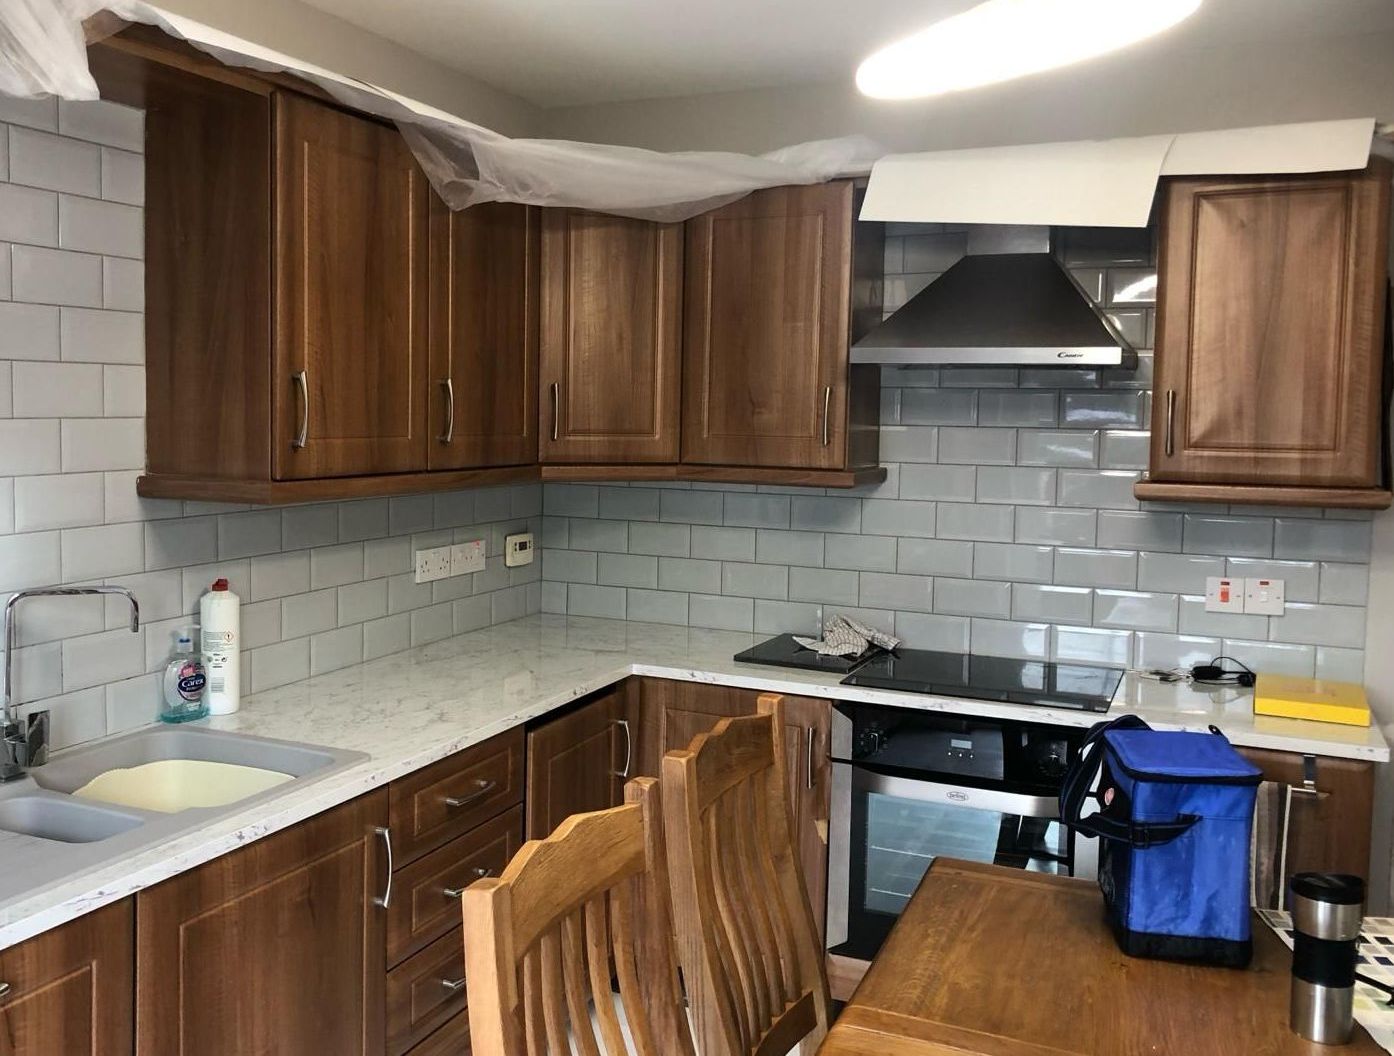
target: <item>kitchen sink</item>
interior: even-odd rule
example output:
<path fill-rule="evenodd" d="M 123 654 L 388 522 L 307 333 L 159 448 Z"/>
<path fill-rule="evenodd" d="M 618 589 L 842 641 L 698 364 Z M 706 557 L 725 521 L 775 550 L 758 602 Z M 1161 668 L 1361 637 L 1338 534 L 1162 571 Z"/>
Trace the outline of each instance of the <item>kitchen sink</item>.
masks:
<path fill-rule="evenodd" d="M 145 821 L 142 817 L 96 805 L 80 803 L 64 797 L 41 795 L 22 795 L 0 800 L 0 830 L 47 840 L 73 844 L 94 843 L 141 826 Z"/>
<path fill-rule="evenodd" d="M 42 884 L 51 883 L 142 850 L 270 798 L 318 780 L 368 757 L 360 753 L 187 725 L 151 727 L 58 753 L 45 765 L 30 769 L 21 779 L 0 785 L 0 873 L 0 903 Z"/>

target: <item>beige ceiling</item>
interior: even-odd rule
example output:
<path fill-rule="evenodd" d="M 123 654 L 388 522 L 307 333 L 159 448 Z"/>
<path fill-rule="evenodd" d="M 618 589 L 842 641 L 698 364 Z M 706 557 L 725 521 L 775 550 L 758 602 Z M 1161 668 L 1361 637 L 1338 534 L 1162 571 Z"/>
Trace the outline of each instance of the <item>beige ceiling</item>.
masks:
<path fill-rule="evenodd" d="M 973 5 L 971 0 L 382 0 L 306 0 L 314 6 L 539 105 L 551 107 L 850 79 L 859 59 L 879 44 Z M 1137 48 L 1191 50 L 1212 45 L 1394 31 L 1394 0 L 1209 0 L 1188 22 Z"/>

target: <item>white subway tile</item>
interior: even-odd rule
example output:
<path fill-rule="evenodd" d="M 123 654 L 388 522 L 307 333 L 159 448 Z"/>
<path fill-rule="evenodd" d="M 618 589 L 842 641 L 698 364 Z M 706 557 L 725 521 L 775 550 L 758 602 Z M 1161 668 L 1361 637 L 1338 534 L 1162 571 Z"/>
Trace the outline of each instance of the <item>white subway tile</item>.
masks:
<path fill-rule="evenodd" d="M 978 424 L 985 426 L 1017 426 L 1040 427 L 1056 425 L 1058 418 L 1057 395 L 1054 391 L 1008 390 L 985 390 L 980 394 L 978 406 Z"/>
<path fill-rule="evenodd" d="M 475 517 L 478 522 L 501 521 L 512 516 L 512 498 L 511 491 L 508 487 L 485 488 L 476 492 L 475 501 L 476 506 Z"/>
<path fill-rule="evenodd" d="M 1109 469 L 1146 469 L 1149 464 L 1150 433 L 1146 431 L 1109 429 L 1103 432 L 1103 451 L 1100 466 Z"/>
<path fill-rule="evenodd" d="M 104 612 L 104 599 L 98 596 L 76 597 L 48 597 L 40 596 L 27 599 L 15 611 L 15 626 L 18 645 L 24 647 L 76 636 L 98 633 L 108 628 Z M 9 592 L 0 593 L 0 602 L 8 601 Z M 122 626 L 129 626 L 129 609 Z"/>
<path fill-rule="evenodd" d="M 26 418 L 101 417 L 103 404 L 102 366 L 86 364 L 39 362 L 18 362 L 13 365 L 13 391 L 17 416 Z"/>
<path fill-rule="evenodd" d="M 934 612 L 949 614 L 1005 618 L 1011 615 L 1011 584 L 977 580 L 936 578 L 934 593 Z"/>
<path fill-rule="evenodd" d="M 181 571 L 175 569 L 114 577 L 110 577 L 105 581 L 111 585 L 125 587 L 134 593 L 139 604 L 142 623 L 171 619 L 184 615 Z M 104 625 L 108 630 L 129 625 L 129 609 L 124 599 L 109 597 L 104 600 Z"/>
<path fill-rule="evenodd" d="M 281 548 L 282 510 L 271 509 L 224 515 L 218 518 L 218 552 L 220 560 L 228 560 L 278 552 Z"/>
<path fill-rule="evenodd" d="M 1320 567 L 1320 601 L 1324 604 L 1357 605 L 1364 606 L 1367 601 L 1370 573 L 1369 566 L 1363 565 L 1323 562 Z M 1307 600 L 1292 597 L 1291 592 L 1286 592 L 1286 600 Z"/>
<path fill-rule="evenodd" d="M 629 549 L 631 553 L 658 556 L 688 556 L 691 548 L 691 527 L 687 525 L 631 522 L 630 527 Z M 727 496 L 728 502 L 734 496 Z"/>
<path fill-rule="evenodd" d="M 575 550 L 602 551 L 616 553 L 625 553 L 628 548 L 629 525 L 627 521 L 605 520 L 586 518 L 576 518 L 569 521 L 569 546 Z M 719 509 L 720 496 L 716 496 Z"/>
<path fill-rule="evenodd" d="M 1289 602 L 1311 602 L 1334 599 L 1319 599 L 1319 565 L 1315 562 L 1268 560 L 1264 559 L 1232 558 L 1227 561 L 1225 574 L 1233 577 L 1283 579 L 1285 584 L 1285 600 Z M 1365 570 L 1368 575 L 1368 566 L 1357 566 Z"/>
<path fill-rule="evenodd" d="M 338 588 L 338 610 L 337 619 L 340 626 L 367 622 L 387 615 L 387 581 L 382 578 L 359 583 L 346 585 Z"/>
<path fill-rule="evenodd" d="M 160 676 L 155 673 L 147 673 L 123 681 L 108 683 L 105 688 L 106 733 L 113 734 L 124 732 L 148 725 L 156 720 L 161 710 L 161 687 Z"/>
<path fill-rule="evenodd" d="M 1054 551 L 1050 546 L 980 542 L 973 545 L 971 574 L 974 578 L 1033 583 L 1051 583 L 1054 576 Z"/>
<path fill-rule="evenodd" d="M 965 578 L 973 576 L 974 543 L 965 541 L 926 539 L 904 537 L 897 540 L 886 540 L 893 544 L 894 567 L 886 570 L 904 573 L 936 576 L 941 575 Z M 875 541 L 875 537 L 868 537 L 868 541 Z"/>
<path fill-rule="evenodd" d="M 46 189 L 96 197 L 100 195 L 101 179 L 101 161 L 99 148 L 91 144 L 33 129 L 12 127 L 9 136 L 9 165 L 11 182 Z"/>
<path fill-rule="evenodd" d="M 883 462 L 900 463 L 932 463 L 938 460 L 938 426 L 883 425 L 880 430 L 880 455 Z M 729 513 L 729 499 L 728 495 L 728 523 L 731 523 Z"/>
<path fill-rule="evenodd" d="M 0 301 L 8 301 L 11 297 L 11 260 L 10 247 L 0 242 Z M 3 142 L 3 136 L 0 136 L 0 142 Z"/>
<path fill-rule="evenodd" d="M 754 601 L 748 598 L 693 594 L 689 596 L 689 625 L 697 627 L 749 632 L 753 630 L 754 610 Z"/>
<path fill-rule="evenodd" d="M 15 529 L 14 488 L 12 478 L 0 478 L 0 535 L 12 533 Z"/>
<path fill-rule="evenodd" d="M 858 605 L 859 601 L 859 573 L 855 571 L 839 571 L 811 568 L 791 568 L 789 572 L 789 600 L 818 602 L 842 606 Z"/>
<path fill-rule="evenodd" d="M 89 254 L 15 244 L 11 249 L 12 273 L 12 295 L 15 300 L 42 304 L 96 307 L 102 303 L 102 258 Z"/>
<path fill-rule="evenodd" d="M 104 417 L 143 417 L 146 412 L 145 370 L 143 366 L 122 366 L 108 365 L 101 367 L 103 388 L 102 413 Z"/>
<path fill-rule="evenodd" d="M 1013 539 L 1016 508 L 1006 505 L 990 505 L 963 503 L 938 503 L 935 535 L 941 538 L 1006 542 Z"/>
<path fill-rule="evenodd" d="M 543 487 L 543 507 L 546 514 L 556 516 L 583 517 L 598 517 L 598 490 L 596 486 L 590 485 L 546 483 Z"/>
<path fill-rule="evenodd" d="M 64 308 L 61 314 L 61 341 L 62 359 L 70 361 L 97 363 L 138 364 L 144 362 L 144 320 L 142 315 L 127 311 L 111 311 L 98 309 Z"/>
<path fill-rule="evenodd" d="M 1098 514 L 1098 544 L 1102 547 L 1146 551 L 1179 552 L 1182 547 L 1182 515 L 1152 511 L 1119 511 L 1105 510 Z"/>
<path fill-rule="evenodd" d="M 199 612 L 201 598 L 218 579 L 228 580 L 229 589 L 243 599 L 248 598 L 250 585 L 250 564 L 247 559 L 237 560 L 221 560 L 200 564 L 188 565 L 180 569 L 181 581 L 181 603 L 183 611 L 192 616 Z"/>
<path fill-rule="evenodd" d="M 662 590 L 714 594 L 722 593 L 722 564 L 716 561 L 669 557 L 659 559 L 658 576 L 658 585 Z"/>
<path fill-rule="evenodd" d="M 118 203 L 62 194 L 59 200 L 59 245 L 65 249 L 117 257 L 142 258 L 144 245 L 143 211 L 139 208 Z"/>
<path fill-rule="evenodd" d="M 101 149 L 101 194 L 104 199 L 139 207 L 144 204 L 145 181 L 144 159 L 141 154 L 109 147 Z"/>
<path fill-rule="evenodd" d="M 1017 583 L 1011 586 L 1011 615 L 1014 620 L 1075 624 L 1089 624 L 1092 619 L 1092 592 L 1086 588 L 1062 587 Z"/>
<path fill-rule="evenodd" d="M 626 619 L 627 597 L 625 588 L 611 587 L 588 584 L 573 583 L 568 586 L 568 613 L 574 616 L 587 616 L 617 619 Z"/>
<path fill-rule="evenodd" d="M 142 110 L 104 100 L 82 101 L 59 100 L 59 130 L 66 137 L 98 143 L 133 151 L 144 151 L 144 114 Z"/>
<path fill-rule="evenodd" d="M 1179 600 L 1179 629 L 1182 634 L 1220 638 L 1224 637 L 1262 639 L 1268 636 L 1268 617 L 1262 615 L 1238 613 L 1217 613 L 1205 611 L 1205 598 L 1200 595 L 1182 595 Z"/>
<path fill-rule="evenodd" d="M 362 662 L 364 650 L 364 637 L 362 627 L 355 625 L 317 634 L 311 640 L 311 674 L 316 675 L 333 671 Z"/>
<path fill-rule="evenodd" d="M 144 307 L 144 268 L 141 261 L 107 256 L 102 262 L 103 270 L 103 291 L 102 308 L 140 313 Z"/>
<path fill-rule="evenodd" d="M 883 499 L 867 499 L 863 501 L 862 532 L 869 535 L 933 537 L 935 533 L 936 502 Z"/>
<path fill-rule="evenodd" d="M 1301 677 L 1314 677 L 1316 647 L 1309 645 L 1303 645 L 1223 639 L 1221 645 L 1222 653 L 1235 659 L 1256 671 L 1268 673 Z"/>
<path fill-rule="evenodd" d="M 1208 515 L 1186 514 L 1184 518 L 1183 550 L 1188 553 L 1215 554 L 1238 557 L 1255 557 L 1266 558 L 1272 556 L 1274 527 L 1272 519 L 1253 517 L 1228 517 Z"/>
<path fill-rule="evenodd" d="M 971 621 L 971 649 L 976 654 L 990 656 L 1001 656 L 1025 659 L 1045 659 L 1048 655 L 1050 627 L 1045 624 L 974 617 Z M 963 645 L 961 651 L 967 651 L 969 645 Z"/>
<path fill-rule="evenodd" d="M 1319 647 L 1316 651 L 1316 678 L 1360 683 L 1364 681 L 1365 664 L 1365 655 L 1363 650 L 1326 647 Z"/>
<path fill-rule="evenodd" d="M 824 559 L 824 542 L 822 534 L 815 532 L 759 529 L 756 538 L 756 562 L 767 564 L 799 565 L 813 567 L 822 567 Z"/>
<path fill-rule="evenodd" d="M 359 581 L 364 578 L 364 543 L 351 543 L 311 550 L 311 586 L 316 589 Z"/>
<path fill-rule="evenodd" d="M 1371 523 L 1367 521 L 1317 520 L 1280 517 L 1275 520 L 1275 537 L 1274 556 L 1280 558 L 1357 562 L 1367 562 L 1370 555 Z"/>
<path fill-rule="evenodd" d="M 397 575 L 411 571 L 413 567 L 413 558 L 409 539 L 401 537 L 381 539 L 371 539 L 364 543 L 364 579 Z M 343 525 L 341 519 L 341 539 Z"/>
<path fill-rule="evenodd" d="M 433 599 L 432 583 L 416 584 L 411 573 L 392 576 L 388 578 L 388 612 L 394 614 L 414 610 L 430 605 Z"/>
<path fill-rule="evenodd" d="M 1207 662 L 1219 654 L 1222 647 L 1220 638 L 1188 636 L 1145 631 L 1135 634 L 1135 666 L 1142 670 L 1188 668 L 1196 664 Z"/>
<path fill-rule="evenodd" d="M 978 394 L 976 390 L 962 389 L 908 388 L 900 391 L 900 422 L 910 425 L 939 425 L 970 426 L 976 424 L 978 419 Z"/>
<path fill-rule="evenodd" d="M 1058 661 L 1076 661 L 1128 667 L 1131 661 L 1133 632 L 1098 628 L 1054 626 L 1052 630 L 1051 657 Z"/>
<path fill-rule="evenodd" d="M 363 625 L 364 645 L 364 660 L 370 660 L 410 648 L 410 614 L 403 613 L 370 621 Z"/>
<path fill-rule="evenodd" d="M 791 632 L 801 634 L 821 634 L 825 610 L 820 604 L 764 600 L 755 600 L 754 605 L 754 629 L 756 633 L 771 634 Z"/>
<path fill-rule="evenodd" d="M 1134 552 L 1061 547 L 1057 550 L 1055 561 L 1055 583 L 1077 586 L 1132 588 L 1138 584 L 1138 555 Z"/>
<path fill-rule="evenodd" d="M 247 654 L 252 660 L 250 690 L 255 693 L 305 679 L 310 675 L 310 643 L 308 638 L 298 638 L 252 650 Z"/>
<path fill-rule="evenodd" d="M 150 499 L 139 496 L 136 491 L 136 480 L 141 474 L 141 470 L 128 470 L 103 473 L 104 511 L 107 523 L 130 521 L 165 519 L 182 516 L 183 505 L 179 500 Z"/>
<path fill-rule="evenodd" d="M 138 468 L 144 465 L 144 420 L 137 418 L 124 419 L 67 419 L 62 422 L 62 469 L 64 473 L 104 470 L 118 470 Z"/>
<path fill-rule="evenodd" d="M 1365 643 L 1366 609 L 1360 606 L 1288 603 L 1283 616 L 1270 618 L 1268 628 L 1270 641 L 1351 648 L 1363 648 Z"/>
<path fill-rule="evenodd" d="M 58 198 L 55 192 L 10 184 L 0 184 L 0 240 L 35 246 L 53 247 L 58 245 Z"/>
<path fill-rule="evenodd" d="M 63 529 L 61 543 L 62 570 L 64 582 L 78 582 L 140 572 L 144 566 L 144 538 L 143 527 L 137 523 Z"/>
<path fill-rule="evenodd" d="M 36 701 L 19 709 L 22 718 L 35 711 L 46 710 L 50 713 L 50 748 L 56 751 L 104 737 L 107 732 L 104 687 L 97 687 Z"/>
<path fill-rule="evenodd" d="M 565 582 L 582 583 L 595 583 L 597 578 L 597 557 L 595 553 L 565 550 L 543 550 L 543 576 L 548 579 Z"/>
<path fill-rule="evenodd" d="M 660 520 L 690 524 L 719 525 L 723 524 L 723 495 L 719 491 L 665 490 L 660 491 Z"/>
<path fill-rule="evenodd" d="M 738 562 L 727 562 L 722 565 L 721 573 L 720 592 L 724 595 L 775 600 L 784 600 L 788 599 L 790 570 L 786 567 L 777 565 L 761 565 Z"/>
<path fill-rule="evenodd" d="M 861 499 L 830 495 L 826 496 L 795 496 L 791 498 L 791 526 L 795 529 L 855 533 L 860 530 L 862 504 Z"/>
<path fill-rule="evenodd" d="M 62 682 L 64 693 L 142 674 L 145 662 L 145 645 L 142 633 L 123 628 L 91 635 L 67 638 L 62 641 Z"/>
<path fill-rule="evenodd" d="M 658 584 L 658 559 L 652 556 L 606 553 L 601 553 L 598 559 L 597 582 L 602 585 L 642 588 L 656 588 Z"/>
<path fill-rule="evenodd" d="M 541 611 L 545 613 L 565 615 L 568 584 L 543 581 L 541 596 Z"/>
<path fill-rule="evenodd" d="M 12 396 L 13 386 L 13 379 L 12 364 L 8 361 L 0 361 L 0 418 L 12 418 L 13 408 Z"/>
<path fill-rule="evenodd" d="M 602 487 L 598 487 L 598 516 L 611 519 L 655 521 L 659 519 L 661 502 L 659 490 L 651 488 Z M 546 504 L 544 491 L 544 509 Z M 550 514 L 553 510 L 545 510 Z"/>
<path fill-rule="evenodd" d="M 894 619 L 895 632 L 908 647 L 915 648 L 956 652 L 968 652 L 970 640 L 970 621 L 967 617 L 939 615 L 916 612 L 896 612 Z"/>
<path fill-rule="evenodd" d="M 756 531 L 750 528 L 695 526 L 691 534 L 691 553 L 694 558 L 751 562 L 755 560 L 756 544 Z"/>
<path fill-rule="evenodd" d="M 1018 435 L 1018 464 L 1053 466 L 1069 468 L 1094 467 L 1098 462 L 1098 432 L 1093 430 L 1044 430 L 1022 429 Z"/>
<path fill-rule="evenodd" d="M 791 522 L 791 497 L 786 495 L 730 492 L 725 495 L 724 514 L 725 524 L 729 526 L 763 528 L 788 528 Z"/>
<path fill-rule="evenodd" d="M 1062 396 L 1062 424 L 1079 428 L 1099 428 L 1136 429 L 1142 425 L 1143 400 L 1140 391 L 1118 391 L 1064 392 Z"/>
<path fill-rule="evenodd" d="M 973 502 L 976 496 L 978 468 L 973 466 L 925 464 L 907 464 L 901 467 L 900 476 L 899 498 Z"/>
<path fill-rule="evenodd" d="M 1097 471 L 1061 469 L 1059 473 L 1058 501 L 1061 506 L 1125 509 L 1137 509 L 1138 503 L 1133 494 L 1133 487 L 1140 475 L 1137 471 Z"/>
<path fill-rule="evenodd" d="M 0 94 L 0 122 L 56 132 L 58 127 L 57 106 L 57 99 L 53 97 L 34 99 L 16 97 Z M 1 137 L 4 130 L 0 130 Z"/>
<path fill-rule="evenodd" d="M 1187 555 L 1143 552 L 1138 557 L 1137 587 L 1142 590 L 1149 590 L 1200 595 L 1205 594 L 1205 581 L 1208 577 L 1225 575 L 1225 562 L 1222 558 Z"/>
<path fill-rule="evenodd" d="M 1174 594 L 1110 590 L 1097 590 L 1095 594 L 1092 622 L 1098 626 L 1128 629 L 1175 632 L 1178 624 L 1178 597 Z M 1069 620 L 1060 622 L 1089 622 L 1085 620 Z"/>
<path fill-rule="evenodd" d="M 945 427 L 939 429 L 938 448 L 940 462 L 976 465 L 1013 465 L 1016 460 L 1016 431 L 1012 429 L 959 427 Z"/>
<path fill-rule="evenodd" d="M 144 525 L 146 570 L 151 571 L 205 563 L 215 560 L 217 553 L 217 525 L 215 517 L 175 519 L 149 522 Z"/>
<path fill-rule="evenodd" d="M 429 531 L 434 527 L 434 503 L 432 495 L 411 495 L 394 497 L 389 500 L 389 527 L 393 535 Z"/>
<path fill-rule="evenodd" d="M 628 619 L 663 624 L 685 626 L 688 622 L 689 595 L 685 593 L 632 588 L 627 591 L 626 610 Z"/>
<path fill-rule="evenodd" d="M 53 696 L 61 692 L 61 643 L 57 640 L 40 645 L 16 649 L 12 667 L 12 673 L 15 697 L 19 701 L 30 701 Z M 0 551 L 3 551 L 3 541 L 0 541 Z"/>
<path fill-rule="evenodd" d="M 915 575 L 861 572 L 859 602 L 864 607 L 890 609 L 895 611 L 924 612 L 935 612 L 933 582 L 930 577 Z"/>
<path fill-rule="evenodd" d="M 892 537 L 829 533 L 824 536 L 824 563 L 826 567 L 833 568 L 887 572 L 896 571 L 897 540 Z"/>
<path fill-rule="evenodd" d="M 1047 506 L 1054 506 L 1056 487 L 1056 469 L 985 466 L 977 469 L 977 490 L 976 497 L 979 502 Z"/>
<path fill-rule="evenodd" d="M 1064 545 L 1093 545 L 1096 540 L 1098 514 L 1092 510 L 1068 510 L 1037 508 L 1023 508 L 1017 511 L 1015 535 L 1016 542 Z"/>
<path fill-rule="evenodd" d="M 488 626 L 493 622 L 493 600 L 501 591 L 478 596 L 457 600 L 452 606 L 453 631 L 457 634 L 465 633 Z"/>
<path fill-rule="evenodd" d="M 389 530 L 389 510 L 387 498 L 350 501 L 337 504 L 338 518 L 338 537 L 341 542 L 346 542 L 380 538 L 387 535 Z M 406 568 L 393 568 L 392 572 L 403 572 Z M 409 558 L 406 567 L 411 567 Z"/>
<path fill-rule="evenodd" d="M 25 475 L 55 473 L 60 471 L 59 422 L 55 420 L 25 419 L 0 419 L 0 475 Z"/>
<path fill-rule="evenodd" d="M 245 651 L 282 641 L 282 604 L 278 599 L 256 602 L 244 602 L 240 607 L 240 648 Z"/>

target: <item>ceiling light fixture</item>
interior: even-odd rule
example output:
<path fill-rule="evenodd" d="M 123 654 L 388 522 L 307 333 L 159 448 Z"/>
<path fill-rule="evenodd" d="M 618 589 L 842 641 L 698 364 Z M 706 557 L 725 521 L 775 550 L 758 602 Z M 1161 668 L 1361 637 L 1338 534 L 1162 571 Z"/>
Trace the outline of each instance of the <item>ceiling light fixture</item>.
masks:
<path fill-rule="evenodd" d="M 861 92 L 874 98 L 901 99 L 931 96 L 990 84 L 1063 66 L 1113 51 L 1161 32 L 1190 16 L 1200 5 L 1202 0 L 988 0 L 960 14 L 946 19 L 874 53 L 860 65 L 855 79 Z"/>

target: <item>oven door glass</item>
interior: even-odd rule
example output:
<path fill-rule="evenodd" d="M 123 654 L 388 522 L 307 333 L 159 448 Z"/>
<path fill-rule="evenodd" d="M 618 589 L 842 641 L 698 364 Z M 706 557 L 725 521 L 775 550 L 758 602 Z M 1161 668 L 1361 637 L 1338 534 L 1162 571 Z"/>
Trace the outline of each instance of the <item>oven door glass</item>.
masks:
<path fill-rule="evenodd" d="M 848 860 L 847 944 L 837 952 L 868 959 L 876 953 L 934 858 L 939 855 L 1040 872 L 1070 874 L 1070 831 L 1057 821 L 1054 798 L 941 785 L 933 782 L 886 776 L 853 767 Z"/>

